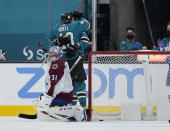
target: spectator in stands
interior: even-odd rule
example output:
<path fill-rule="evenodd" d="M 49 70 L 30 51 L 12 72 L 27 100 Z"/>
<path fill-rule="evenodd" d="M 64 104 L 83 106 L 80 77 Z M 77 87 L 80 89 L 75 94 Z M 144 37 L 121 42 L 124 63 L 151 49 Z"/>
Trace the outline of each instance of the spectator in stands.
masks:
<path fill-rule="evenodd" d="M 157 43 L 158 43 L 158 47 L 153 47 L 153 50 L 168 51 L 170 51 L 170 20 L 167 24 L 167 29 L 166 27 L 167 35 L 165 38 L 161 39 L 159 39 Z"/>
<path fill-rule="evenodd" d="M 0 50 L 0 61 L 6 61 L 6 59 L 4 55 L 6 54 L 4 53 L 3 52 L 1 47 Z"/>
<path fill-rule="evenodd" d="M 126 40 L 122 41 L 120 45 L 120 51 L 129 51 L 142 50 L 142 46 L 140 42 L 135 42 L 135 32 L 134 28 L 133 28 L 129 26 L 129 27 L 126 28 Z"/>

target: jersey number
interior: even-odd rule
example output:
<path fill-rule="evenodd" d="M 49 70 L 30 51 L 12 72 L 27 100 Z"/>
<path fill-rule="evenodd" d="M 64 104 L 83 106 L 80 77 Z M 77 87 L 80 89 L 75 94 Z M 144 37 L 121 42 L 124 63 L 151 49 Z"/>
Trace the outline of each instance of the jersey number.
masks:
<path fill-rule="evenodd" d="M 71 44 L 74 45 L 74 36 L 72 32 L 68 32 L 63 36 L 70 37 L 71 41 Z M 62 36 L 63 34 L 61 32 L 59 36 Z"/>
<path fill-rule="evenodd" d="M 55 80 L 53 81 L 57 80 L 57 75 L 51 75 L 51 80 Z"/>

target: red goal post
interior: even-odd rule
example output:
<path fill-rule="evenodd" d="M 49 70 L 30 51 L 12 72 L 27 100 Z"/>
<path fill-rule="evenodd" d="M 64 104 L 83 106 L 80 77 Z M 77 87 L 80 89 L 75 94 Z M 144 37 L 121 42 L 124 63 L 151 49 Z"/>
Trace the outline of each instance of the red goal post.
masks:
<path fill-rule="evenodd" d="M 113 107 L 118 103 L 119 110 L 121 110 L 121 116 L 122 114 L 122 107 L 120 107 L 119 98 L 114 98 L 119 97 L 125 101 L 133 102 L 142 104 L 141 109 L 145 111 L 145 110 L 149 111 L 149 106 L 151 103 L 151 107 L 156 111 L 159 106 L 155 107 L 157 105 L 154 103 L 157 99 L 154 93 L 158 90 L 154 87 L 156 83 L 151 83 L 157 81 L 159 86 L 159 82 L 157 76 L 157 74 L 153 71 L 158 72 L 159 67 L 164 69 L 158 73 L 159 77 L 164 77 L 159 79 L 164 81 L 163 86 L 166 86 L 167 78 L 167 74 L 169 71 L 169 66 L 170 60 L 167 59 L 170 58 L 170 51 L 130 51 L 126 52 L 118 51 L 94 51 L 89 53 L 88 66 L 88 110 L 89 120 L 92 120 L 95 109 L 100 110 L 101 107 L 103 113 L 103 106 L 108 108 L 112 107 L 112 101 L 113 103 Z M 100 80 L 98 80 L 97 76 L 94 72 L 97 70 L 103 72 L 104 76 L 107 70 L 111 71 L 104 77 L 102 76 L 102 72 L 100 75 Z M 126 76 L 126 74 L 120 71 L 130 72 L 133 71 L 137 71 L 139 74 L 137 78 L 132 72 L 132 76 Z M 123 89 L 126 85 L 129 86 L 128 89 L 126 89 L 127 95 L 116 96 L 116 92 L 119 95 L 123 92 L 125 92 Z M 145 88 L 142 88 L 142 92 L 139 88 L 137 84 L 141 85 L 141 83 L 144 83 Z M 106 87 L 102 87 L 101 80 L 103 78 L 105 79 L 105 84 L 102 84 Z M 158 117 L 160 112 L 158 112 L 155 120 L 162 119 Z M 144 116 L 140 116 L 143 120 L 147 113 L 145 112 Z M 103 115 L 99 113 L 100 117 L 98 118 L 102 119 Z M 167 99 L 170 93 L 170 92 L 167 92 L 168 93 L 166 97 Z M 121 87 L 122 90 L 116 89 Z M 120 119 L 125 117 L 120 116 Z M 142 95 L 141 96 L 139 93 L 140 91 Z M 127 82 L 124 82 L 127 78 Z M 140 95 L 139 99 L 137 95 Z M 99 96 L 103 98 L 101 100 Z M 104 114 L 108 114 L 105 111 Z M 100 105 L 101 103 L 105 106 Z M 108 78 L 109 80 L 111 82 L 108 82 Z M 114 84 L 114 87 L 111 85 Z M 152 85 L 152 89 L 150 89 L 151 87 Z M 108 89 L 109 87 L 109 91 L 107 91 Z M 99 94 L 99 90 L 101 91 Z M 139 94 L 135 94 L 136 92 Z M 99 106 L 97 105 L 99 102 Z M 163 112 L 161 109 L 161 113 Z M 140 80 L 141 78 L 142 82 Z M 150 91 L 153 90 L 153 92 Z M 134 92 L 133 90 L 134 87 Z M 155 113 L 150 113 L 153 114 Z M 110 117 L 110 113 L 109 114 Z"/>

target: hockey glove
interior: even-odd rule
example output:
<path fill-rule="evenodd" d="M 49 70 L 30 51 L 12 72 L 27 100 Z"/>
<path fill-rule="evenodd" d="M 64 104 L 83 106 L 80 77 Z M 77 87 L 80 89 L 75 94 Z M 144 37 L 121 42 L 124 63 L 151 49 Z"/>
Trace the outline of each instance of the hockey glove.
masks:
<path fill-rule="evenodd" d="M 69 44 L 67 44 L 67 48 L 71 50 L 76 50 L 80 49 L 80 45 L 78 44 L 73 44 L 75 45 Z"/>
<path fill-rule="evenodd" d="M 71 11 L 71 14 L 75 20 L 80 20 L 81 17 L 83 17 L 83 13 L 77 11 L 73 11 L 72 13 Z"/>
<path fill-rule="evenodd" d="M 78 44 L 73 45 L 69 44 L 67 44 L 66 49 L 66 54 L 69 58 L 70 57 L 74 56 L 77 52 L 78 49 L 80 49 L 80 45 Z"/>
<path fill-rule="evenodd" d="M 62 36 L 57 39 L 57 43 L 59 46 L 66 45 L 70 43 L 71 43 L 70 37 Z"/>

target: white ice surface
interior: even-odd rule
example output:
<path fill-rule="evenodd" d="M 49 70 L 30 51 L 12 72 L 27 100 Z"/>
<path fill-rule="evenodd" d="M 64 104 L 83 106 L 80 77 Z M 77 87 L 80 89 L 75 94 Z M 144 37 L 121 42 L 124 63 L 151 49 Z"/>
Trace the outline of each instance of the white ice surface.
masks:
<path fill-rule="evenodd" d="M 168 122 L 164 121 L 101 121 L 83 122 L 41 122 L 37 120 L 31 120 L 23 119 L 15 117 L 0 117 L 0 131 L 170 131 L 170 125 Z"/>

